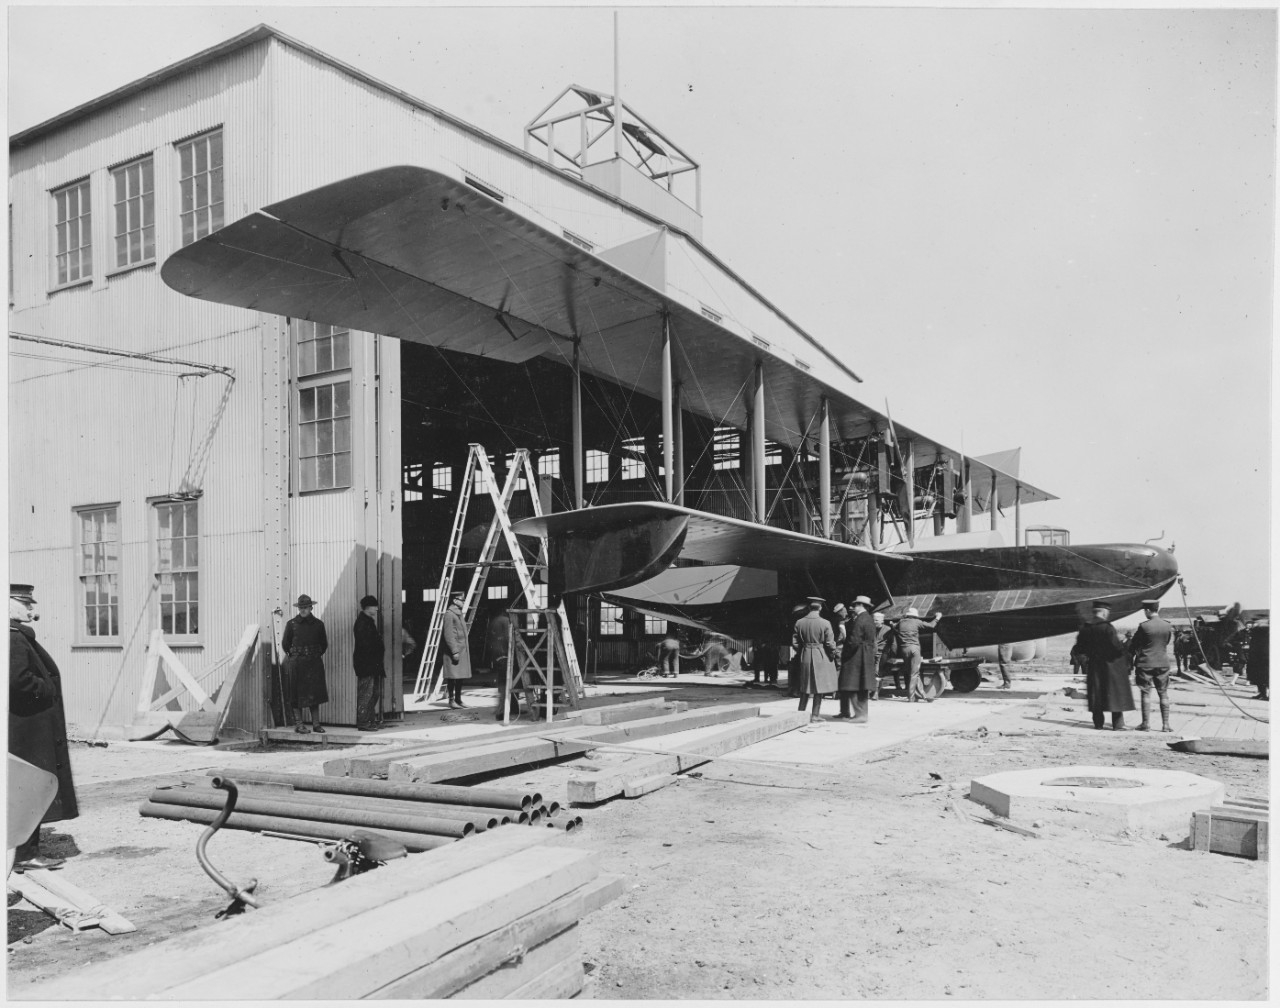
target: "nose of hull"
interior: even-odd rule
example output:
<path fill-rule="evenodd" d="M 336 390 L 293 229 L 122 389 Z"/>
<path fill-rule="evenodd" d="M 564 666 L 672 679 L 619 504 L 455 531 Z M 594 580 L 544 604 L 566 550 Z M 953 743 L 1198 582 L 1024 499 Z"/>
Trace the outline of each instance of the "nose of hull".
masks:
<path fill-rule="evenodd" d="M 1149 545 L 1121 544 L 1107 544 L 1076 548 L 1076 553 L 1132 583 L 1135 590 L 1145 589 L 1149 596 L 1159 597 L 1171 587 L 1178 574 L 1178 563 L 1170 551 Z"/>

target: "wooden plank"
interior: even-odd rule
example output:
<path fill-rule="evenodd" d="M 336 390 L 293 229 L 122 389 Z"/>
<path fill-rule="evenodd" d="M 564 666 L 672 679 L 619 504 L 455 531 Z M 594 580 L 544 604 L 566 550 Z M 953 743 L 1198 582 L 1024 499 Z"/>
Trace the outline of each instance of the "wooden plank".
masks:
<path fill-rule="evenodd" d="M 226 921 L 213 922 L 127 956 L 88 965 L 31 991 L 37 999 L 68 1000 L 100 999 L 107 991 L 114 1000 L 140 1000 L 224 966 L 232 965 L 270 945 L 302 938 L 336 920 L 347 919 L 412 891 L 419 891 L 521 851 L 540 846 L 556 834 L 510 824 L 424 854 L 414 855 L 342 882 L 340 901 L 332 899 L 339 889 L 320 888 Z M 207 999 L 211 994 L 205 990 L 198 999 Z"/>
<path fill-rule="evenodd" d="M 560 1000 L 570 998 L 581 990 L 585 982 L 585 974 L 579 952 L 546 972 L 543 975 L 515 990 L 504 999 L 534 1000 Z"/>
<path fill-rule="evenodd" d="M 8 879 L 8 886 L 19 893 L 30 903 L 43 911 L 60 924 L 77 933 L 99 926 L 100 917 L 92 912 L 88 912 L 73 900 L 47 889 L 30 873 L 12 873 Z"/>
<path fill-rule="evenodd" d="M 371 733 L 339 728 L 327 728 L 324 733 L 298 733 L 290 727 L 264 729 L 260 734 L 268 740 L 275 742 L 295 742 L 303 744 L 340 745 L 390 745 L 389 740 L 373 738 Z"/>
<path fill-rule="evenodd" d="M 98 927 L 104 932 L 114 935 L 137 931 L 136 926 L 117 912 L 109 908 L 100 900 L 82 890 L 69 880 L 62 871 L 37 870 L 25 872 L 27 878 L 36 882 L 49 892 L 72 903 L 88 918 L 96 919 Z"/>
<path fill-rule="evenodd" d="M 619 723 L 654 716 L 657 711 L 664 713 L 680 713 L 690 709 L 686 701 L 674 701 L 658 705 L 635 703 L 605 707 L 584 709 L 580 711 L 580 720 L 582 724 L 594 726 Z"/>
<path fill-rule="evenodd" d="M 497 966 L 494 970 L 451 995 L 452 999 L 500 999 L 508 997 L 516 990 L 539 978 L 566 960 L 582 954 L 580 937 L 576 923 L 546 941 Z"/>
<path fill-rule="evenodd" d="M 647 738 L 759 715 L 758 703 L 712 707 L 596 728 L 584 728 L 570 734 L 558 735 L 551 739 L 513 742 L 439 754 L 388 766 L 388 780 L 397 781 L 439 782 L 582 753 L 607 743 Z"/>
<path fill-rule="evenodd" d="M 1250 807 L 1262 809 L 1269 809 L 1269 799 L 1249 796 L 1236 796 L 1232 797 L 1224 798 L 1223 804 L 1228 805 L 1236 805 L 1242 807 Z"/>
<path fill-rule="evenodd" d="M 681 755 L 642 756 L 626 761 L 603 774 L 570 778 L 567 792 L 569 801 L 575 803 L 595 803 L 625 793 L 630 785 L 637 795 L 654 790 L 659 778 L 665 774 L 671 781 L 671 776 L 707 762 L 713 758 L 809 724 L 808 712 L 794 711 L 772 717 L 759 717 L 693 744 L 681 747 Z"/>
<path fill-rule="evenodd" d="M 596 852 L 557 847 L 527 849 L 424 890 L 414 890 L 375 908 L 352 914 L 292 942 L 271 942 L 267 948 L 236 963 L 157 993 L 168 1000 L 205 1000 L 213 990 L 219 999 L 310 999 L 327 1001 L 360 998 L 418 967 L 566 894 L 597 876 L 599 856 Z M 346 883 L 330 891 L 330 900 L 341 909 Z"/>
<path fill-rule="evenodd" d="M 367 996 L 378 999 L 440 999 L 448 997 L 524 949 L 530 948 L 548 940 L 574 923 L 622 895 L 628 889 L 625 877 L 617 875 L 604 875 L 582 886 L 565 896 L 421 967 Z"/>
<path fill-rule="evenodd" d="M 153 698 L 159 667 L 159 655 L 157 649 L 157 642 L 163 640 L 163 631 L 158 628 L 153 630 L 148 642 L 142 677 L 138 690 L 136 708 L 136 714 L 141 717 L 151 712 Z"/>

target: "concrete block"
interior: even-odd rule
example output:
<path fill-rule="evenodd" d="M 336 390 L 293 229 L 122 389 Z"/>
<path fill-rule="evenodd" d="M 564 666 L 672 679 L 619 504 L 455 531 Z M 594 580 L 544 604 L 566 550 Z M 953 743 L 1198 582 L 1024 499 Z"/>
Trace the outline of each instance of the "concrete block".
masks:
<path fill-rule="evenodd" d="M 1126 832 L 1166 834 L 1172 841 L 1188 837 L 1192 813 L 1221 803 L 1226 794 L 1222 782 L 1180 771 L 1090 766 L 1065 766 L 1009 771 L 971 780 L 970 798 L 992 810 L 995 814 L 1019 822 L 1041 821 L 1114 834 Z M 1051 782 L 1074 778 L 1085 780 L 1068 785 Z"/>

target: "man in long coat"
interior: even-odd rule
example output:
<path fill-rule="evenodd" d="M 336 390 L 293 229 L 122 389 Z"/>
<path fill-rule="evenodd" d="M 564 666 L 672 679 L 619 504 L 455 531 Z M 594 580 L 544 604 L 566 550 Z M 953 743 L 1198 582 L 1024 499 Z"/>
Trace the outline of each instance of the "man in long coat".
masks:
<path fill-rule="evenodd" d="M 449 708 L 465 708 L 461 694 L 463 681 L 472 677 L 469 649 L 468 629 L 463 612 L 463 592 L 453 592 L 450 597 L 444 616 L 441 641 L 441 661 L 443 678 L 447 691 Z"/>
<path fill-rule="evenodd" d="M 1141 722 L 1137 730 L 1150 731 L 1151 695 L 1153 686 L 1157 694 L 1162 722 L 1162 731 L 1170 733 L 1170 705 L 1167 694 L 1170 675 L 1168 648 L 1174 633 L 1173 625 L 1159 617 L 1159 600 L 1151 599 L 1142 601 L 1146 618 L 1139 626 L 1129 644 L 1129 652 L 1132 657 L 1136 682 L 1140 689 L 1141 709 Z"/>
<path fill-rule="evenodd" d="M 486 648 L 491 674 L 495 677 L 498 701 L 494 719 L 502 721 L 504 712 L 504 697 L 511 717 L 519 717 L 519 705 L 514 697 L 508 697 L 506 693 L 506 680 L 509 654 L 511 619 L 504 605 L 498 609 L 489 621 L 486 631 Z"/>
<path fill-rule="evenodd" d="M 32 585 L 10 584 L 10 693 L 8 727 L 9 753 L 57 777 L 57 793 L 40 820 L 45 823 L 75 819 L 78 814 L 67 741 L 60 675 L 55 662 L 38 642 L 31 624 L 37 617 Z M 65 859 L 42 856 L 39 847 L 40 827 L 38 823 L 33 833 L 16 848 L 14 870 L 60 868 Z"/>
<path fill-rule="evenodd" d="M 1104 726 L 1104 714 L 1110 712 L 1113 730 L 1125 730 L 1123 712 L 1136 709 L 1129 680 L 1129 662 L 1128 657 L 1115 629 L 1108 621 L 1110 606 L 1104 600 L 1093 604 L 1093 618 L 1082 625 L 1072 652 L 1073 656 L 1083 661 L 1087 687 L 1087 706 L 1092 714 L 1094 727 L 1101 730 Z"/>
<path fill-rule="evenodd" d="M 1269 619 L 1261 619 L 1254 622 L 1249 629 L 1249 649 L 1246 668 L 1247 680 L 1259 690 L 1252 699 L 1269 700 Z"/>
<path fill-rule="evenodd" d="M 837 655 L 834 632 L 830 623 L 820 615 L 825 600 L 812 596 L 808 600 L 808 612 L 794 624 L 792 646 L 795 652 L 800 700 L 798 710 L 804 711 L 811 695 L 813 699 L 811 722 L 821 722 L 819 713 L 822 696 L 836 691 L 838 687 L 835 659 Z"/>
<path fill-rule="evenodd" d="M 286 623 L 282 639 L 282 647 L 286 655 L 283 665 L 290 703 L 294 715 L 295 731 L 299 733 L 315 732 L 324 733 L 324 728 L 320 724 L 319 707 L 329 700 L 324 666 L 322 657 L 327 650 L 327 635 L 324 623 L 313 614 L 314 602 L 306 593 L 300 595 L 295 605 L 299 613 Z M 302 721 L 302 708 L 308 708 L 311 716 L 311 729 Z"/>
<path fill-rule="evenodd" d="M 358 730 L 373 731 L 382 725 L 377 711 L 378 703 L 385 682 L 384 649 L 382 637 L 377 625 L 379 606 L 376 596 L 368 595 L 361 599 L 360 606 L 353 628 L 354 645 L 353 656 L 353 668 L 358 681 L 357 688 L 356 723 Z"/>
<path fill-rule="evenodd" d="M 876 627 L 874 619 L 869 610 L 871 600 L 865 596 L 857 596 L 852 605 L 853 616 L 849 624 L 843 647 L 838 683 L 840 695 L 840 718 L 850 718 L 850 700 L 853 706 L 851 723 L 868 723 L 868 695 L 878 687 L 876 656 Z"/>

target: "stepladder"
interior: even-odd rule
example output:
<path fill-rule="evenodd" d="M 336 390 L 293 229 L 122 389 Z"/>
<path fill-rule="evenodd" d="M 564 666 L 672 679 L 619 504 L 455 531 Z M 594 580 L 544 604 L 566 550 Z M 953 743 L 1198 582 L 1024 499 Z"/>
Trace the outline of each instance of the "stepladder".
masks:
<path fill-rule="evenodd" d="M 569 673 L 569 656 L 574 654 L 572 640 L 565 622 L 563 607 L 555 608 L 525 608 L 508 610 L 511 621 L 509 629 L 504 697 L 520 697 L 523 711 L 533 718 L 552 721 L 557 707 L 578 707 L 582 696 L 581 676 Z M 503 703 L 503 724 L 510 721 L 510 704 Z"/>
<path fill-rule="evenodd" d="M 456 510 L 412 697 L 413 705 L 430 704 L 440 700 L 444 681 L 441 657 L 445 609 L 456 590 L 463 594 L 462 616 L 469 631 L 472 626 L 492 568 L 505 566 L 515 571 L 524 604 L 531 607 L 540 597 L 531 569 L 512 526 L 510 507 L 519 488 L 529 492 L 533 516 L 544 514 L 528 449 L 517 449 L 513 454 L 500 490 L 486 450 L 474 442 L 469 447 Z M 472 499 L 487 494 L 495 509 L 476 562 L 462 562 L 462 546 L 467 527 L 467 516 Z M 581 695 L 581 674 L 562 600 L 552 610 L 559 618 L 544 622 L 549 628 L 553 622 L 563 660 L 559 667 L 564 681 L 572 684 L 573 704 Z M 455 589 L 459 573 L 470 572 L 466 589 Z M 505 546 L 509 559 L 497 559 L 500 544 Z"/>

